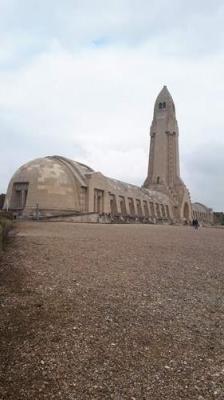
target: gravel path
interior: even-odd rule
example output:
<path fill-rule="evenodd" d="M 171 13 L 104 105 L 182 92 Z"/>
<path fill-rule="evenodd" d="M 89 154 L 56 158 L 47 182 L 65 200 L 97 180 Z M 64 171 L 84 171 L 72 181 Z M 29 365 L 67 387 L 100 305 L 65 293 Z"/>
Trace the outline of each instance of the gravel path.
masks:
<path fill-rule="evenodd" d="M 0 400 L 37 400 L 41 399 L 86 400 L 108 400 L 160 400 L 169 399 L 224 400 L 224 229 L 201 228 L 197 233 L 189 227 L 141 225 L 88 225 L 84 224 L 31 222 L 33 223 L 18 223 L 16 237 L 10 244 L 0 263 Z"/>

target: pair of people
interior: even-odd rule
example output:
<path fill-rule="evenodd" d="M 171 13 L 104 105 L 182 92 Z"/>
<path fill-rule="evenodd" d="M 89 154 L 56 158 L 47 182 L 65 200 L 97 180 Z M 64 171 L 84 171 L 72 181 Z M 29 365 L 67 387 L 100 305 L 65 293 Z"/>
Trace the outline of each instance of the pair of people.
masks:
<path fill-rule="evenodd" d="M 199 223 L 197 219 L 198 218 L 194 219 L 193 218 L 192 225 L 196 230 L 199 228 Z"/>

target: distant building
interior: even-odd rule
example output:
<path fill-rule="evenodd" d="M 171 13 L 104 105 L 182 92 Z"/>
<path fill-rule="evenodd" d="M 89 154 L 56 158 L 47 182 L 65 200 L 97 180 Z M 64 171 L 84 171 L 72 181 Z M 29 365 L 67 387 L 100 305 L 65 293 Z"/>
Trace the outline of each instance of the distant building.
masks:
<path fill-rule="evenodd" d="M 150 147 L 148 171 L 147 177 L 142 187 L 122 182 L 108 177 L 79 162 L 70 160 L 61 156 L 49 156 L 31 161 L 19 168 L 12 178 L 9 184 L 5 203 L 14 213 L 25 217 L 36 216 L 69 216 L 75 220 L 102 222 L 119 221 L 127 221 L 154 222 L 158 221 L 189 222 L 195 216 L 206 223 L 212 222 L 213 215 L 212 210 L 198 203 L 192 204 L 189 192 L 180 176 L 178 138 L 179 134 L 174 103 L 168 90 L 165 85 L 156 100 L 153 119 L 150 131 Z"/>
<path fill-rule="evenodd" d="M 224 212 L 214 212 L 214 222 L 215 224 L 224 225 Z"/>

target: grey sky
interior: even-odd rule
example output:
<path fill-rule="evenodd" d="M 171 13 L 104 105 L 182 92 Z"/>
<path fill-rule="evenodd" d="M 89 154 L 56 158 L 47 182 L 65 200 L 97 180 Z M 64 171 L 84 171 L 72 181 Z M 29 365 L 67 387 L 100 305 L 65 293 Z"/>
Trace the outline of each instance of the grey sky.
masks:
<path fill-rule="evenodd" d="M 0 192 L 5 191 L 11 175 L 20 164 L 41 155 L 59 154 L 83 161 L 107 175 L 141 185 L 146 176 L 149 140 L 149 131 L 155 98 L 163 85 L 167 85 L 175 101 L 180 131 L 181 172 L 194 200 L 200 201 L 216 209 L 223 209 L 224 191 L 224 116 L 223 112 L 224 96 L 223 64 L 224 58 L 224 32 L 223 28 L 224 14 L 224 2 L 216 0 L 192 1 L 170 0 L 144 1 L 122 0 L 118 1 L 26 0 L 0 0 L 0 117 L 1 149 Z"/>

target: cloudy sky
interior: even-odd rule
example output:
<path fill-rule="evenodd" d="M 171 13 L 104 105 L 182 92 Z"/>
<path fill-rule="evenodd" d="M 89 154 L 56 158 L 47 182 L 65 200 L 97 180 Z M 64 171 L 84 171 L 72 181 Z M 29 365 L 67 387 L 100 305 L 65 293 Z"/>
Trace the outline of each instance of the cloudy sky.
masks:
<path fill-rule="evenodd" d="M 167 85 L 175 101 L 180 132 L 181 174 L 191 193 L 192 200 L 202 202 L 217 210 L 224 210 L 224 4 L 223 0 L 62 0 L 0 0 L 0 193 L 5 192 L 11 175 L 22 164 L 36 157 L 58 154 L 72 158 L 85 163 L 109 176 L 141 185 L 146 177 L 148 159 L 149 131 L 155 98 L 163 85 Z"/>

